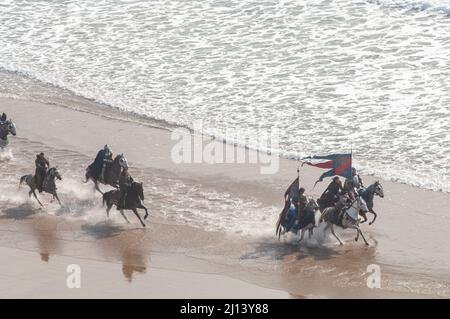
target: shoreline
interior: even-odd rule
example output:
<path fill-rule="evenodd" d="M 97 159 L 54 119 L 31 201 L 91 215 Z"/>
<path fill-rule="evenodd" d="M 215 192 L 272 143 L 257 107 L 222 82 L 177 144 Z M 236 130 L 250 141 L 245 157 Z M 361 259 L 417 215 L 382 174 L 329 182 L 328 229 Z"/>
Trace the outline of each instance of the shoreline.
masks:
<path fill-rule="evenodd" d="M 55 87 L 63 92 L 63 96 L 50 101 L 41 101 L 38 99 L 34 99 L 30 96 L 26 97 L 17 96 L 11 97 L 4 97 L 0 96 L 0 100 L 15 100 L 39 104 L 50 105 L 88 114 L 101 117 L 106 119 L 139 125 L 154 129 L 170 132 L 176 129 L 183 129 L 188 131 L 192 135 L 202 136 L 202 140 L 217 142 L 224 145 L 225 149 L 243 149 L 247 152 L 259 154 L 265 154 L 259 149 L 251 148 L 240 143 L 233 143 L 205 133 L 196 132 L 193 128 L 175 123 L 173 123 L 163 120 L 157 119 L 135 112 L 124 111 L 111 105 L 96 101 L 95 99 L 85 98 L 63 88 Z M 417 188 L 421 190 L 441 193 L 450 194 L 450 190 L 438 189 L 421 185 L 416 182 L 399 180 L 398 178 L 394 179 L 386 179 L 375 173 L 364 174 L 364 172 L 361 176 L 392 183 Z M 299 167 L 299 155 L 295 156 L 284 156 L 281 154 L 273 154 L 282 161 L 287 161 L 295 163 Z M 316 170 L 318 177 L 323 171 Z M 41 82 L 34 78 L 33 81 Z"/>
<path fill-rule="evenodd" d="M 44 149 L 54 163 L 59 164 L 67 177 L 59 185 L 66 208 L 60 209 L 51 204 L 44 213 L 22 193 L 14 194 L 7 186 L 1 196 L 0 247 L 12 247 L 11 229 L 16 229 L 24 239 L 22 244 L 33 250 L 53 255 L 79 256 L 96 254 L 115 246 L 113 255 L 102 256 L 107 259 L 120 260 L 124 242 L 139 252 L 153 253 L 157 250 L 161 267 L 175 266 L 197 269 L 200 273 L 219 272 L 230 278 L 244 279 L 254 285 L 285 291 L 295 296 L 316 297 L 378 297 L 450 296 L 450 275 L 447 266 L 450 256 L 449 247 L 440 247 L 445 240 L 445 231 L 450 223 L 444 211 L 450 205 L 450 194 L 431 191 L 387 181 L 382 181 L 386 194 L 385 200 L 376 199 L 375 209 L 380 213 L 374 226 L 364 226 L 363 231 L 369 236 L 372 247 L 366 249 L 359 243 L 352 243 L 353 233 L 343 231 L 340 236 L 347 242 L 343 248 L 337 247 L 334 240 L 325 238 L 323 243 L 298 246 L 290 242 L 278 242 L 274 236 L 274 223 L 282 207 L 282 196 L 286 188 L 296 176 L 297 162 L 280 158 L 280 169 L 276 175 L 261 175 L 257 164 L 176 164 L 170 161 L 169 155 L 174 143 L 170 137 L 170 130 L 151 127 L 121 118 L 107 117 L 59 106 L 27 101 L 0 98 L 0 109 L 13 118 L 18 128 L 18 136 L 10 141 L 14 158 L 6 163 L 8 172 L 2 176 L 3 185 L 15 184 L 18 175 L 33 170 L 33 158 L 38 150 Z M 80 181 L 86 166 L 106 140 L 116 153 L 124 152 L 130 164 L 131 173 L 144 183 L 150 212 L 149 224 L 143 236 L 135 218 L 129 216 L 132 224 L 124 225 L 123 221 L 114 210 L 112 220 L 108 222 L 98 197 L 91 192 L 92 185 L 83 185 Z M 371 263 L 381 264 L 386 273 L 382 279 L 386 289 L 376 291 L 365 288 L 365 267 Z M 307 188 L 308 195 L 317 197 L 327 185 L 327 180 L 310 190 L 321 170 L 304 166 L 300 173 L 302 182 Z M 376 179 L 372 176 L 363 176 L 367 185 Z M 42 234 L 33 235 L 42 223 Z M 198 263 L 187 260 L 179 256 L 189 256 Z M 88 248 L 93 238 L 96 248 Z M 32 230 L 32 235 L 24 233 L 24 229 Z M 402 280 L 407 281 L 406 288 L 402 288 Z M 228 144 L 225 148 L 236 148 Z"/>

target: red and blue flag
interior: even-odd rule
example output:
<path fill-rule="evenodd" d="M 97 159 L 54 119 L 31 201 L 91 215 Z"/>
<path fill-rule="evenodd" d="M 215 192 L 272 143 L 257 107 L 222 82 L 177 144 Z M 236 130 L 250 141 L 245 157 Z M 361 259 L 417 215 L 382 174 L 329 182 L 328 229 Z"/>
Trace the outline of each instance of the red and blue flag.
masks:
<path fill-rule="evenodd" d="M 352 179 L 352 152 L 347 154 L 333 154 L 325 156 L 312 156 L 302 159 L 308 161 L 304 161 L 302 165 L 306 164 L 308 165 L 325 169 L 330 169 L 321 175 L 316 183 L 323 181 L 323 179 L 327 177 L 331 177 L 336 175 L 344 177 L 348 179 Z"/>

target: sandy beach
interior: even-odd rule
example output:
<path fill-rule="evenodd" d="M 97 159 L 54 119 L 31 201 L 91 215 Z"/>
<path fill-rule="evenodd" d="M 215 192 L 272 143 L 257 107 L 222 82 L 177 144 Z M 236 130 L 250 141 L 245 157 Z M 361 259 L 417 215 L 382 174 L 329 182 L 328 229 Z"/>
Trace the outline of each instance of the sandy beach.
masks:
<path fill-rule="evenodd" d="M 447 243 L 447 231 L 450 226 L 450 194 L 431 191 L 390 181 L 377 176 L 363 176 L 366 185 L 380 179 L 387 196 L 374 199 L 378 218 L 372 226 L 364 224 L 362 229 L 369 241 L 369 248 L 354 240 L 354 231 L 339 230 L 338 234 L 346 243 L 342 247 L 319 227 L 312 239 L 298 245 L 293 235 L 279 241 L 275 236 L 275 223 L 283 204 L 283 192 L 296 176 L 297 161 L 279 158 L 279 170 L 274 174 L 262 175 L 260 164 L 176 164 L 171 159 L 171 151 L 176 142 L 170 138 L 174 128 L 128 113 L 121 113 L 86 100 L 72 101 L 70 105 L 46 104 L 27 100 L 0 98 L 0 111 L 8 114 L 17 125 L 17 137 L 12 137 L 8 150 L 1 154 L 0 219 L 0 298 L 84 297 L 89 298 L 115 297 L 134 298 L 418 298 L 450 298 L 450 247 Z M 85 169 L 105 143 L 111 146 L 115 154 L 124 153 L 130 163 L 130 172 L 135 179 L 144 183 L 145 203 L 150 213 L 146 229 L 142 228 L 131 212 L 126 213 L 132 224 L 126 224 L 118 212 L 113 210 L 108 220 L 99 194 L 94 192 L 92 183 L 83 184 Z M 20 176 L 34 172 L 34 156 L 43 150 L 53 165 L 58 165 L 64 179 L 56 184 L 64 207 L 51 203 L 49 194 L 40 196 L 46 208 L 41 209 L 33 199 L 28 198 L 26 187 L 17 189 Z M 327 180 L 313 189 L 314 182 L 322 171 L 311 167 L 301 167 L 300 176 L 309 196 L 318 197 L 327 185 Z M 81 265 L 82 285 L 80 289 L 70 289 L 66 287 L 67 267 L 71 264 Z M 381 289 L 367 288 L 367 267 L 374 264 L 381 268 Z M 220 143 L 227 150 L 236 148 L 204 137 L 204 143 Z"/>

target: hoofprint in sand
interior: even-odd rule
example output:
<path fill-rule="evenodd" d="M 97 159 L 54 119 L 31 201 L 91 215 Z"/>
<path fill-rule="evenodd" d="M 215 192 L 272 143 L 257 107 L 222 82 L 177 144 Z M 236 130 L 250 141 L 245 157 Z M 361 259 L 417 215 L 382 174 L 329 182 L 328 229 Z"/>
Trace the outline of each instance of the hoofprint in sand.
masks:
<path fill-rule="evenodd" d="M 21 100 L 0 99 L 0 110 L 13 115 L 20 133 L 10 144 L 11 157 L 1 162 L 0 225 L 0 246 L 10 265 L 25 266 L 32 270 L 38 270 L 52 284 L 38 296 L 71 296 L 101 297 L 105 290 L 121 291 L 125 281 L 134 297 L 183 297 L 175 291 L 186 291 L 186 297 L 194 296 L 229 297 L 241 291 L 245 297 L 288 297 L 282 290 L 295 296 L 316 297 L 446 297 L 450 296 L 450 275 L 446 267 L 450 261 L 450 247 L 444 245 L 450 223 L 444 208 L 450 206 L 450 194 L 429 191 L 381 179 L 386 196 L 382 201 L 377 197 L 375 207 L 379 217 L 373 226 L 362 226 L 370 247 L 354 242 L 355 233 L 348 230 L 337 232 L 345 243 L 343 247 L 317 229 L 314 238 L 299 246 L 291 236 L 279 242 L 274 235 L 274 225 L 282 207 L 284 190 L 296 176 L 297 162 L 281 159 L 278 174 L 261 176 L 258 164 L 176 164 L 169 159 L 173 145 L 170 128 L 155 128 L 146 119 L 118 114 L 102 109 L 78 110 Z M 126 224 L 115 209 L 108 220 L 99 194 L 94 192 L 92 185 L 82 183 L 85 168 L 105 143 L 110 144 L 115 153 L 124 153 L 130 163 L 130 171 L 135 179 L 144 183 L 146 202 L 150 215 L 145 231 L 132 215 L 128 215 L 132 224 Z M 50 202 L 52 196 L 40 195 L 45 207 L 41 209 L 28 195 L 25 189 L 17 191 L 18 177 L 34 172 L 34 156 L 43 150 L 65 178 L 57 185 L 63 207 Z M 18 280 L 17 267 L 2 270 L 3 277 L 0 294 L 4 296 L 37 296 L 30 291 L 41 284 L 37 281 Z M 65 268 L 67 263 L 76 263 L 86 270 L 85 288 L 69 293 L 65 284 L 68 273 Z M 309 195 L 318 197 L 326 185 L 326 181 L 311 190 L 318 173 L 314 168 L 302 168 L 300 178 Z M 368 265 L 379 265 L 381 270 L 381 289 L 367 288 Z M 196 272 L 201 278 L 199 288 L 188 294 L 191 281 L 180 279 L 183 271 Z M 165 273 L 163 282 L 154 280 L 159 271 L 177 271 L 173 274 Z M 218 283 L 225 287 L 222 294 L 210 293 Z M 367 185 L 379 178 L 364 176 Z M 117 279 L 105 281 L 102 276 Z"/>

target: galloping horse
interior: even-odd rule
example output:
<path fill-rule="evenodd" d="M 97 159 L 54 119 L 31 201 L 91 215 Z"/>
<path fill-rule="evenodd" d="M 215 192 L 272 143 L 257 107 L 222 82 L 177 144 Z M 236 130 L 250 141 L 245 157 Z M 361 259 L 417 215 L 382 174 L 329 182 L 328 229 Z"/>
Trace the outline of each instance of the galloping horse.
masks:
<path fill-rule="evenodd" d="M 298 224 L 295 224 L 296 220 L 297 213 L 296 209 L 289 209 L 286 214 L 281 213 L 277 222 L 276 227 L 276 233 L 279 239 L 282 234 L 290 231 L 296 233 L 301 229 L 301 237 L 299 242 L 303 240 L 304 234 L 308 229 L 309 233 L 309 238 L 311 238 L 313 234 L 313 228 L 317 227 L 319 223 L 321 215 L 318 204 L 315 200 L 311 198 L 308 202 L 304 209 L 301 220 Z"/>
<path fill-rule="evenodd" d="M 53 167 L 48 170 L 46 174 L 43 182 L 43 186 L 42 190 L 47 193 L 53 195 L 53 199 L 57 198 L 57 200 L 61 207 L 62 205 L 59 198 L 56 192 L 57 188 L 56 186 L 55 179 L 62 180 L 62 177 L 58 171 L 57 167 Z M 34 175 L 25 175 L 20 178 L 19 189 L 24 181 L 30 188 L 29 197 L 33 194 L 36 199 L 41 207 L 45 207 L 43 205 L 37 197 L 35 191 L 37 188 Z"/>
<path fill-rule="evenodd" d="M 143 184 L 141 183 L 133 182 L 129 188 L 126 195 L 125 203 L 124 207 L 119 207 L 119 204 L 121 196 L 121 190 L 112 190 L 103 194 L 103 206 L 106 202 L 107 207 L 106 211 L 109 218 L 109 213 L 113 205 L 116 205 L 120 211 L 121 214 L 126 221 L 130 223 L 126 217 L 123 210 L 132 210 L 136 216 L 137 216 L 143 227 L 146 227 L 137 211 L 137 208 L 144 209 L 145 213 L 144 220 L 148 217 L 148 212 L 146 207 L 141 203 L 144 199 Z"/>
<path fill-rule="evenodd" d="M 324 230 L 325 232 L 329 227 L 333 235 L 339 241 L 340 245 L 343 245 L 342 241 L 339 238 L 334 231 L 334 225 L 341 227 L 344 229 L 349 228 L 357 230 L 357 235 L 354 241 L 358 241 L 360 234 L 367 246 L 368 244 L 359 226 L 359 214 L 361 211 L 365 212 L 369 211 L 365 202 L 362 198 L 358 196 L 352 203 L 350 207 L 343 208 L 343 212 L 340 214 L 336 208 L 337 207 L 329 207 L 324 210 L 320 219 L 321 221 L 325 221 L 327 224 Z"/>
<path fill-rule="evenodd" d="M 16 137 L 16 125 L 10 120 L 8 120 L 0 124 L 0 149 L 4 148 L 9 144 L 8 135 L 11 134 Z"/>
<path fill-rule="evenodd" d="M 377 217 L 377 215 L 373 209 L 374 205 L 374 196 L 376 195 L 380 197 L 380 198 L 384 198 L 384 191 L 382 186 L 380 182 L 378 181 L 377 181 L 365 189 L 360 189 L 359 191 L 359 195 L 364 199 L 367 204 L 367 205 L 369 212 L 373 214 L 374 216 L 373 220 L 369 222 L 369 226 L 373 224 Z M 363 223 L 367 221 L 366 213 L 364 212 L 360 212 L 361 216 L 365 219 L 360 223 Z"/>
<path fill-rule="evenodd" d="M 87 183 L 91 178 L 95 185 L 95 189 L 102 194 L 104 194 L 100 189 L 98 183 L 102 183 L 103 184 L 112 186 L 116 188 L 118 187 L 118 183 L 119 177 L 123 168 L 128 168 L 128 164 L 127 160 L 123 154 L 118 154 L 115 158 L 112 163 L 105 168 L 104 176 L 104 180 L 102 180 L 93 176 L 89 166 L 86 170 L 86 176 L 85 174 L 86 181 L 83 183 Z"/>

